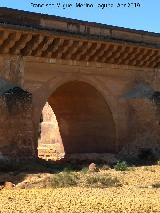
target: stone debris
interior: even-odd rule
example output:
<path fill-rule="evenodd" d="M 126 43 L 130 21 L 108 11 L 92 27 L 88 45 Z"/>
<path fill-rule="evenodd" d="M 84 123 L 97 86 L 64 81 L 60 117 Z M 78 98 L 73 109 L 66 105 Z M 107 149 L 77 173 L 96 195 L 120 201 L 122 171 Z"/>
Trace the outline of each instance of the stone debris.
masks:
<path fill-rule="evenodd" d="M 91 163 L 89 166 L 89 171 L 92 172 L 96 172 L 97 171 L 97 167 L 95 163 Z"/>

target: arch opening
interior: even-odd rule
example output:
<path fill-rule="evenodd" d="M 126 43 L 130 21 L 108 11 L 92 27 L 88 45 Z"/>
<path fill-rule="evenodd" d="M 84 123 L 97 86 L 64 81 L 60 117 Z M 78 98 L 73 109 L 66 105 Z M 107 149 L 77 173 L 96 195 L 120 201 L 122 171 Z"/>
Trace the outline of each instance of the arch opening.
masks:
<path fill-rule="evenodd" d="M 94 87 L 87 83 L 79 81 L 72 81 L 62 85 L 53 92 L 48 99 L 47 102 L 42 111 L 43 120 L 41 123 L 41 128 L 40 135 L 38 143 L 39 147 L 43 145 L 45 147 L 46 144 L 56 147 L 57 151 L 63 153 L 61 156 L 65 154 L 96 153 L 116 153 L 116 134 L 115 125 L 113 119 L 112 113 L 108 105 L 105 100 L 102 96 Z"/>

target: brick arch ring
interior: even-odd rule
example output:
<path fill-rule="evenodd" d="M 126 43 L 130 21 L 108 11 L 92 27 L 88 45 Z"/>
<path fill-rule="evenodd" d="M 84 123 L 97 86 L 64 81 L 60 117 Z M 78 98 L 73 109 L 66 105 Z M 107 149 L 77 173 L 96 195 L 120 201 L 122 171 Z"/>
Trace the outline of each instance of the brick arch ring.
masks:
<path fill-rule="evenodd" d="M 41 88 L 35 92 L 34 96 L 33 97 L 33 101 L 38 98 L 39 100 L 39 107 L 36 107 L 36 113 L 34 113 L 36 116 L 36 121 L 35 126 L 39 125 L 38 124 L 40 115 L 45 104 L 50 96 L 56 92 L 59 88 L 65 84 L 76 81 L 79 82 L 86 83 L 95 89 L 100 95 L 104 100 L 106 104 L 109 108 L 112 115 L 113 120 L 115 127 L 115 143 L 118 150 L 119 142 L 119 140 L 121 132 L 121 128 L 125 129 L 127 125 L 126 126 L 127 120 L 126 123 L 124 121 L 124 127 L 122 127 L 123 125 L 118 119 L 118 114 L 125 110 L 123 107 L 123 103 L 122 106 L 121 106 L 115 96 L 111 92 L 107 85 L 101 82 L 100 82 L 98 78 L 91 78 L 88 76 L 72 75 L 74 74 L 70 75 L 67 74 L 62 80 L 62 76 L 57 76 L 49 81 L 43 84 Z"/>

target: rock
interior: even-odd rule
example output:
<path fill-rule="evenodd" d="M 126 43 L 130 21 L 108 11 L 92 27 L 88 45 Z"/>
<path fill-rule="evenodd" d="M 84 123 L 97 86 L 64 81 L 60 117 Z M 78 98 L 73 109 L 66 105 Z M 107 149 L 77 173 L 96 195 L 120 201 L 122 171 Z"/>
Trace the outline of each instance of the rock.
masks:
<path fill-rule="evenodd" d="M 97 168 L 95 163 L 91 163 L 89 166 L 89 171 L 92 172 L 97 172 L 98 170 L 98 168 Z"/>
<path fill-rule="evenodd" d="M 4 187 L 6 189 L 13 189 L 15 186 L 16 185 L 11 182 L 5 182 Z"/>

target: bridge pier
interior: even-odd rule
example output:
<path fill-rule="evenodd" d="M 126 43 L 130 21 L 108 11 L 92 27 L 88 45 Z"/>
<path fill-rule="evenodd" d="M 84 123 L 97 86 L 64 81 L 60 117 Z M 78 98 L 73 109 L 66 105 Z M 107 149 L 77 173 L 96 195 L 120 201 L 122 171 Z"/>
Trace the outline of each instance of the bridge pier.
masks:
<path fill-rule="evenodd" d="M 34 137 L 33 133 L 32 110 L 32 95 L 18 87 L 14 87 L 4 92 L 0 97 L 0 110 L 1 114 L 0 119 L 1 126 L 0 131 L 0 159 L 4 160 L 7 159 L 27 159 L 35 157 Z"/>

